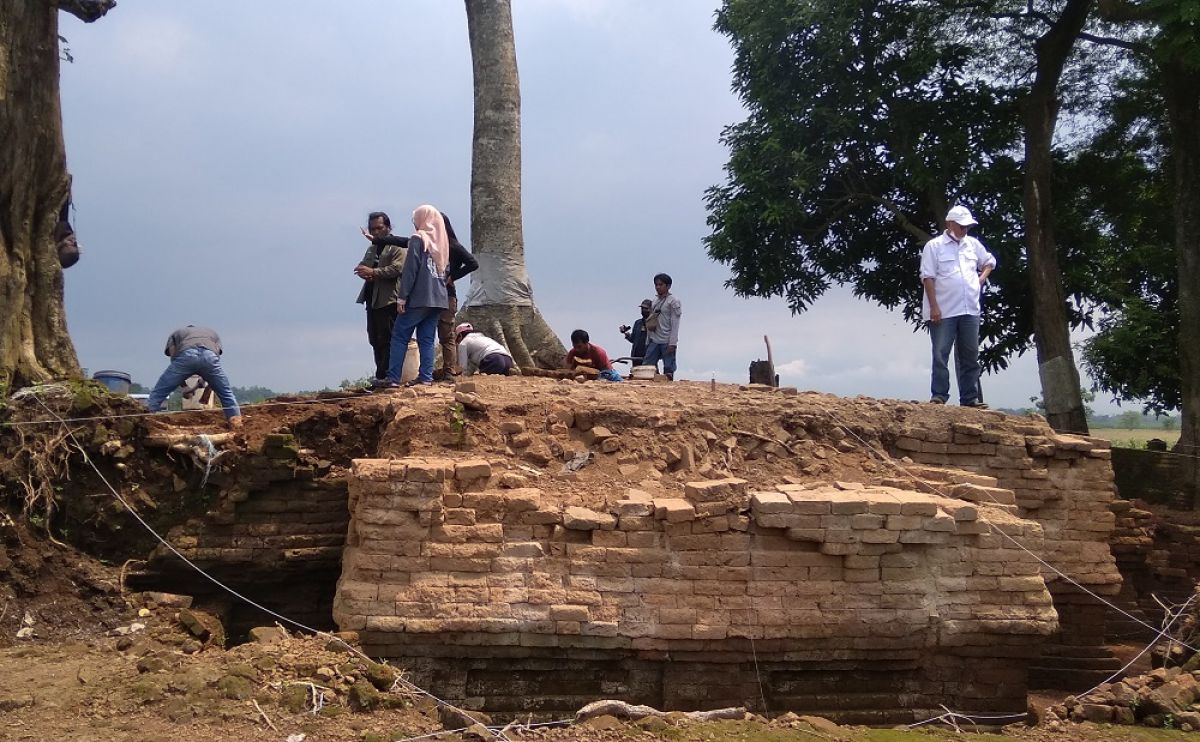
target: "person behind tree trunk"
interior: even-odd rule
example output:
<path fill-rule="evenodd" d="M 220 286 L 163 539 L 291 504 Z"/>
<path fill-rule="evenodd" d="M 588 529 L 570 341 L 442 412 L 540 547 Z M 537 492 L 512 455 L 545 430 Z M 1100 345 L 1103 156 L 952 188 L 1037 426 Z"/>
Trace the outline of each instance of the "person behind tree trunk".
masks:
<path fill-rule="evenodd" d="M 475 330 L 470 323 L 462 323 L 455 328 L 455 339 L 457 346 L 458 366 L 465 375 L 469 376 L 475 373 L 505 375 L 513 368 L 513 360 L 509 351 L 496 341 Z"/>
<path fill-rule="evenodd" d="M 372 242 L 360 262 L 354 269 L 354 273 L 364 281 L 356 301 L 366 306 L 368 340 L 374 352 L 375 367 L 373 384 L 377 386 L 386 382 L 388 372 L 392 329 L 397 315 L 394 296 L 397 281 L 402 271 L 407 250 L 408 239 L 391 236 L 391 224 L 389 216 L 383 212 L 371 212 L 368 216 L 368 227 L 361 233 Z"/>
<path fill-rule="evenodd" d="M 168 339 L 164 353 L 172 359 L 168 367 L 159 378 L 147 401 L 148 408 L 153 412 L 160 411 L 168 395 L 192 375 L 198 375 L 208 383 L 221 402 L 229 427 L 234 429 L 242 427 L 243 422 L 239 406 L 220 361 L 223 350 L 219 337 L 215 331 L 205 327 L 189 325 L 173 332 Z"/>
<path fill-rule="evenodd" d="M 447 271 L 447 283 L 448 305 L 439 318 L 438 325 L 438 335 L 441 346 L 443 364 L 442 373 L 443 377 L 462 373 L 461 365 L 456 362 L 455 346 L 457 333 L 453 329 L 454 321 L 458 307 L 455 282 L 479 268 L 478 263 L 471 253 L 459 241 L 449 218 L 442 214 L 443 219 L 450 244 L 450 250 Z"/>
<path fill-rule="evenodd" d="M 565 368 L 573 370 L 581 368 L 596 370 L 600 378 L 610 381 L 620 381 L 621 377 L 612 367 L 610 360 L 605 349 L 597 345 L 590 343 L 590 335 L 582 329 L 577 329 L 571 334 L 572 348 L 567 353 L 564 364 Z"/>
<path fill-rule="evenodd" d="M 676 369 L 676 354 L 682 309 L 680 300 L 671 294 L 672 280 L 668 274 L 661 273 L 654 276 L 656 296 L 645 322 L 647 333 L 647 345 L 643 364 L 657 366 L 659 360 L 662 360 L 662 371 L 668 378 L 673 380 Z"/>
<path fill-rule="evenodd" d="M 928 320 L 932 346 L 931 403 L 944 405 L 949 397 L 950 382 L 947 364 L 951 348 L 955 350 L 955 363 L 960 405 L 974 407 L 987 407 L 980 399 L 978 353 L 981 307 L 981 288 L 996 265 L 996 259 L 977 239 L 968 235 L 970 228 L 978 223 L 967 208 L 955 205 L 947 214 L 943 234 L 927 242 L 923 249 L 920 267 L 920 277 L 924 288 L 923 317 Z"/>
<path fill-rule="evenodd" d="M 640 305 L 641 317 L 634 322 L 633 326 L 623 325 L 618 328 L 628 342 L 632 343 L 631 352 L 631 357 L 634 363 L 641 363 L 645 355 L 646 345 L 646 339 L 645 320 L 650 314 L 653 303 L 650 299 L 642 300 Z"/>
<path fill-rule="evenodd" d="M 446 279 L 449 254 L 449 241 L 443 218 L 438 210 L 430 205 L 420 205 L 413 213 L 412 219 L 415 231 L 408 241 L 408 251 L 400 280 L 395 293 L 397 317 L 393 330 L 390 352 L 390 365 L 386 387 L 399 387 L 408 345 L 415 331 L 420 355 L 420 368 L 417 378 L 408 382 L 409 386 L 433 384 L 432 374 L 434 363 L 434 343 L 438 319 L 448 303 Z"/>

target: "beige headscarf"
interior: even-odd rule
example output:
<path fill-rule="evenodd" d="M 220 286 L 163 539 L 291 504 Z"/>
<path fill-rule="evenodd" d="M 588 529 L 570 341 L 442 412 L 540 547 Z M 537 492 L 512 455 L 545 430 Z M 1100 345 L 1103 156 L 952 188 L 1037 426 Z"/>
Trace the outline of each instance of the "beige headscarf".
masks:
<path fill-rule="evenodd" d="M 427 252 L 433 260 L 439 274 L 444 276 L 448 262 L 449 242 L 442 215 L 434 206 L 426 204 L 417 207 L 412 214 L 413 224 L 416 230 L 413 236 L 421 239 Z"/>

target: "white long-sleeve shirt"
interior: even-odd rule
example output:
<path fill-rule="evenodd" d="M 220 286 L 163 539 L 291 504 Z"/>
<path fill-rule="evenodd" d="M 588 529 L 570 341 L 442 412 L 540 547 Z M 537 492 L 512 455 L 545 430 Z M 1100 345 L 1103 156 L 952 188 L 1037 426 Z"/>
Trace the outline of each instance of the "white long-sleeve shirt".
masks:
<path fill-rule="evenodd" d="M 509 351 L 497 342 L 478 332 L 470 332 L 458 344 L 458 364 L 465 375 L 473 375 L 478 369 L 479 364 L 483 358 L 496 353 L 511 357 Z"/>
<path fill-rule="evenodd" d="M 979 316 L 981 312 L 979 271 L 988 266 L 996 267 L 996 259 L 979 240 L 968 235 L 961 241 L 957 241 L 946 231 L 924 245 L 920 267 L 920 280 L 933 278 L 936 300 L 943 318 L 966 315 Z M 922 315 L 925 320 L 931 319 L 930 303 L 927 292 L 923 292 L 923 306 Z"/>

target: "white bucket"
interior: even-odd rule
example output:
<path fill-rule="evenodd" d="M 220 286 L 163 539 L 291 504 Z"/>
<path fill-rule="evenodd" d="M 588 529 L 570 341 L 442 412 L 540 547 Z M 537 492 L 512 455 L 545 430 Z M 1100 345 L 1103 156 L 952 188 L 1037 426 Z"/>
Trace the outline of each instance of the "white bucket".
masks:
<path fill-rule="evenodd" d="M 416 379 L 419 374 L 420 361 L 418 344 L 414 338 L 409 341 L 401 374 L 400 383 L 404 383 Z M 438 349 L 435 343 L 435 351 Z"/>
<path fill-rule="evenodd" d="M 630 374 L 630 379 L 635 379 L 650 380 L 654 378 L 657 370 L 657 366 L 651 365 L 640 365 L 632 367 Z"/>

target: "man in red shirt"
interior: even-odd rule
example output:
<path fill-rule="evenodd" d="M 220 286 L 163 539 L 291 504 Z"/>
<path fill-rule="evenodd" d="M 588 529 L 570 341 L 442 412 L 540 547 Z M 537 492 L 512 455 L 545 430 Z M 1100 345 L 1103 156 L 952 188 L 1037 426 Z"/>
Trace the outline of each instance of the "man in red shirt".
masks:
<path fill-rule="evenodd" d="M 571 334 L 572 348 L 567 354 L 565 362 L 566 368 L 570 369 L 583 368 L 592 369 L 598 372 L 612 371 L 612 365 L 606 352 L 602 347 L 590 343 L 589 333 L 581 329 L 577 329 Z"/>

